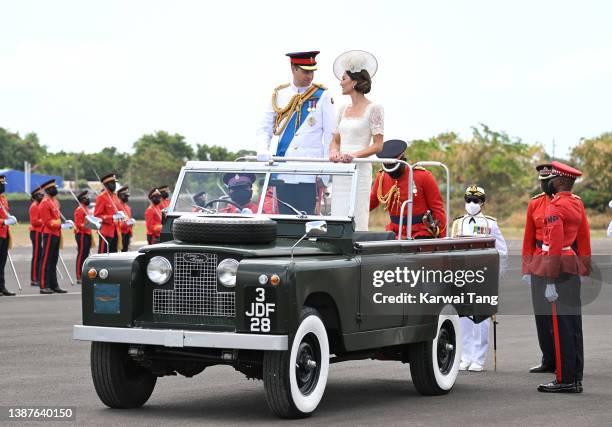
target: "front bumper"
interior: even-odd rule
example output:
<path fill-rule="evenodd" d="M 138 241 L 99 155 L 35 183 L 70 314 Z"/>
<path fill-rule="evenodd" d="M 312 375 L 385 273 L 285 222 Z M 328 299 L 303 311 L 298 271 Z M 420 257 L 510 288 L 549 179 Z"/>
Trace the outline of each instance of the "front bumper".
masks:
<path fill-rule="evenodd" d="M 138 344 L 156 345 L 168 347 L 190 347 L 259 350 L 268 350 L 283 351 L 288 349 L 288 335 L 262 335 L 227 332 L 209 332 L 186 330 L 127 328 L 107 327 L 76 325 L 73 328 L 73 339 L 78 340 Z"/>

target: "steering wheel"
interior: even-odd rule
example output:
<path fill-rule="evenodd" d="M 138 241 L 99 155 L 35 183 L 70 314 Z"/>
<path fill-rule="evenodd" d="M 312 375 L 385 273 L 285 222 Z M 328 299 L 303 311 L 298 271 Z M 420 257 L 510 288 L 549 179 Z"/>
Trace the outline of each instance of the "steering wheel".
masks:
<path fill-rule="evenodd" d="M 230 199 L 215 199 L 208 201 L 202 208 L 206 208 L 210 206 L 215 203 L 221 202 L 222 203 L 230 204 L 234 206 L 235 206 L 240 212 L 243 208 L 235 202 Z"/>

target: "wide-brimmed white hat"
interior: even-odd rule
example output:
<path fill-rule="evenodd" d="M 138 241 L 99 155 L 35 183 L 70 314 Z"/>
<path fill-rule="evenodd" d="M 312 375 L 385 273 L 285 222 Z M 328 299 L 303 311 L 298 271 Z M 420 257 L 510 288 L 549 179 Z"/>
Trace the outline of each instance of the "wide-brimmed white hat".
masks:
<path fill-rule="evenodd" d="M 354 72 L 359 72 L 362 70 L 367 70 L 371 78 L 372 78 L 376 72 L 378 67 L 378 63 L 374 55 L 366 51 L 360 50 L 350 50 L 338 56 L 334 62 L 333 68 L 335 76 L 341 81 L 343 74 L 347 71 Z"/>

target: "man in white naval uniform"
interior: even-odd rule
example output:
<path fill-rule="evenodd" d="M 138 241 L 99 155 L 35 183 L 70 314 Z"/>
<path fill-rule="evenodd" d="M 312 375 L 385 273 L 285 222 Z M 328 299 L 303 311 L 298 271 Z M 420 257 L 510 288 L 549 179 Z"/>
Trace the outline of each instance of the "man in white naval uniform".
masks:
<path fill-rule="evenodd" d="M 500 257 L 500 279 L 507 267 L 507 256 L 508 252 L 506 243 L 495 218 L 483 214 L 482 210 L 486 197 L 484 188 L 473 185 L 467 188 L 464 195 L 466 214 L 458 217 L 453 220 L 451 232 L 451 237 L 470 236 L 481 236 L 492 235 L 495 239 L 495 245 Z M 469 317 L 461 317 L 460 321 L 463 351 L 461 356 L 460 369 L 478 372 L 483 371 L 488 349 L 490 319 L 475 324 Z"/>
<path fill-rule="evenodd" d="M 271 100 L 264 113 L 256 133 L 257 145 L 257 158 L 261 161 L 267 160 L 272 156 L 321 158 L 328 158 L 330 144 L 336 128 L 336 115 L 332 99 L 325 87 L 312 82 L 315 70 L 317 69 L 315 58 L 319 51 L 286 53 L 290 59 L 293 81 L 289 84 L 283 84 L 274 89 Z M 277 175 L 271 185 L 275 185 L 278 199 L 290 204 L 298 210 L 314 215 L 317 192 L 316 176 L 312 175 Z M 279 203 L 280 214 L 294 214 L 293 210 Z M 272 143 L 274 136 L 279 137 Z"/>

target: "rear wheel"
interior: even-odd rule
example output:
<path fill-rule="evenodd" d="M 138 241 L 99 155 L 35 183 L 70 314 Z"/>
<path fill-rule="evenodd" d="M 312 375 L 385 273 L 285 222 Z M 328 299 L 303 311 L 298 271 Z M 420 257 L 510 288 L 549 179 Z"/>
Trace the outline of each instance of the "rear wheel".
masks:
<path fill-rule="evenodd" d="M 112 408 L 135 408 L 144 405 L 151 395 L 155 386 L 157 378 L 147 370 L 138 365 L 128 354 L 129 344 L 98 342 L 92 342 L 91 351 L 91 368 L 93 381 L 97 394 L 104 404 Z"/>
<path fill-rule="evenodd" d="M 263 376 L 267 402 L 271 410 L 281 418 L 302 418 L 311 415 L 318 405 L 323 395 L 326 385 L 329 368 L 329 345 L 325 326 L 318 312 L 311 308 L 303 308 L 300 318 L 300 324 L 294 338 L 290 349 L 286 351 L 268 351 L 264 353 L 263 370 Z"/>
<path fill-rule="evenodd" d="M 409 356 L 410 369 L 413 382 L 418 392 L 424 395 L 438 395 L 447 394 L 452 388 L 457 378 L 461 354 L 461 334 L 459 324 L 459 318 L 453 306 L 446 306 L 439 315 L 436 336 L 433 340 L 410 345 Z"/>

